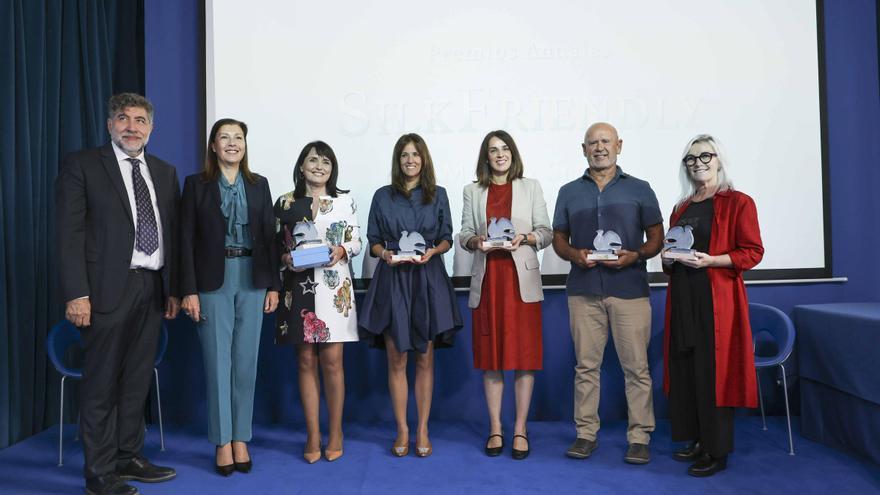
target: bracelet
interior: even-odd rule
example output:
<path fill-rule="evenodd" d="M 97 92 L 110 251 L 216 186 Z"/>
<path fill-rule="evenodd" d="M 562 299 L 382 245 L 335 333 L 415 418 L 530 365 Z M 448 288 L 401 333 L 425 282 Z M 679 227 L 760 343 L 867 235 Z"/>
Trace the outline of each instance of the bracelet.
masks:
<path fill-rule="evenodd" d="M 384 255 L 387 250 L 388 249 L 383 248 L 383 249 L 380 255 L 380 259 L 382 259 L 382 261 L 385 261 Z"/>

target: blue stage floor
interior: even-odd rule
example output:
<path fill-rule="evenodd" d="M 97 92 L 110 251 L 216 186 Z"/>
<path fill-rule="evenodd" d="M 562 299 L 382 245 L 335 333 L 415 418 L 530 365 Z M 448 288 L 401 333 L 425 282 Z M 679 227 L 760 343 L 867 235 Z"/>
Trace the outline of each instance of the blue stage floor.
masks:
<path fill-rule="evenodd" d="M 568 423 L 530 423 L 531 456 L 523 461 L 512 461 L 507 448 L 503 457 L 489 458 L 482 453 L 485 432 L 482 425 L 461 423 L 432 423 L 433 456 L 426 458 L 394 458 L 389 451 L 394 432 L 392 424 L 346 424 L 345 456 L 333 463 L 322 460 L 311 466 L 301 459 L 304 432 L 278 426 L 257 426 L 251 448 L 255 470 L 223 479 L 212 471 L 213 449 L 200 432 L 183 428 L 166 429 L 166 452 L 159 452 L 158 428 L 150 428 L 144 454 L 157 463 L 177 468 L 177 479 L 156 485 L 136 484 L 145 494 L 327 494 L 382 493 L 410 495 L 463 493 L 478 494 L 545 493 L 609 494 L 616 493 L 663 494 L 713 493 L 782 494 L 855 494 L 880 493 L 880 466 L 795 436 L 796 457 L 788 455 L 784 418 L 770 418 L 768 431 L 761 430 L 759 417 L 739 417 L 736 426 L 736 452 L 729 459 L 727 470 L 709 479 L 695 479 L 686 474 L 687 464 L 672 461 L 668 421 L 660 421 L 651 446 L 652 462 L 643 466 L 632 466 L 621 461 L 626 448 L 624 422 L 603 423 L 599 448 L 589 460 L 573 460 L 562 455 L 573 437 L 573 426 Z M 65 466 L 57 467 L 57 426 L 0 452 L 0 494 L 83 493 L 81 442 L 73 442 L 73 427 L 65 427 Z"/>

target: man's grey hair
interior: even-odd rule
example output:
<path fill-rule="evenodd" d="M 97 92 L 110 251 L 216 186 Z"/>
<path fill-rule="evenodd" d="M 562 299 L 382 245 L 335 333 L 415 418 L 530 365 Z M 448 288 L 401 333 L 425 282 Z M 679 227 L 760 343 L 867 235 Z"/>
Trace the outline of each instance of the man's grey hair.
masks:
<path fill-rule="evenodd" d="M 154 108 L 151 102 L 144 96 L 134 93 L 121 93 L 111 96 L 108 102 L 108 119 L 113 119 L 126 108 L 133 107 L 143 108 L 147 112 L 149 121 L 153 122 Z"/>

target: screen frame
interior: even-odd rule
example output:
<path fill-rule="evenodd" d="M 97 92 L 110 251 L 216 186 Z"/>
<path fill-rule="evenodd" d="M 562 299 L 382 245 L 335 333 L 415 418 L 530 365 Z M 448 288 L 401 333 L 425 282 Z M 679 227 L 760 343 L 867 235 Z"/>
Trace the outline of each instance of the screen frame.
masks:
<path fill-rule="evenodd" d="M 745 281 L 780 282 L 801 280 L 839 282 L 840 280 L 834 278 L 832 248 L 832 218 L 830 206 L 830 175 L 828 141 L 827 78 L 825 44 L 825 27 L 824 0 L 815 0 L 816 15 L 817 63 L 818 74 L 819 106 L 823 216 L 824 258 L 824 266 L 812 268 L 764 269 L 757 268 L 743 272 L 742 276 Z M 200 129 L 203 143 L 207 138 L 207 115 L 212 114 L 214 88 L 208 88 L 208 71 L 214 67 L 208 51 L 208 39 L 213 36 L 212 29 L 207 22 L 212 4 L 212 0 L 206 0 L 199 4 L 200 25 L 202 30 L 200 38 L 201 86 L 204 102 Z M 541 274 L 543 288 L 562 287 L 566 286 L 567 274 Z M 654 285 L 668 283 L 668 276 L 662 272 L 647 272 L 647 283 Z M 455 289 L 466 289 L 470 287 L 470 276 L 450 276 Z M 371 278 L 356 278 L 354 282 L 355 290 L 362 291 L 369 287 Z M 880 12 L 876 21 L 880 29 Z M 370 256 L 368 248 L 362 256 Z M 878 39 L 878 50 L 880 50 L 880 39 Z M 545 249 L 552 249 L 551 245 Z"/>

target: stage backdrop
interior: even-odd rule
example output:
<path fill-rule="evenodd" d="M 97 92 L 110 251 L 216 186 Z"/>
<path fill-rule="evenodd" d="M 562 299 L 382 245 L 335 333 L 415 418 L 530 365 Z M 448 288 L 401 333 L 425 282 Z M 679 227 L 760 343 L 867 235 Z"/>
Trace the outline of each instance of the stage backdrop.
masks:
<path fill-rule="evenodd" d="M 45 343 L 48 330 L 64 313 L 56 287 L 57 258 L 65 246 L 54 237 L 54 182 L 62 154 L 106 142 L 106 101 L 114 91 L 143 91 L 143 7 L 141 1 L 48 2 L 24 0 L 1 0 L 0 5 L 0 61 L 0 133 L 4 138 L 4 158 L 0 170 L 0 347 L 0 448 L 19 441 L 58 421 L 58 376 L 46 356 Z M 68 421 L 77 418 L 75 413 L 68 416 Z"/>
<path fill-rule="evenodd" d="M 880 242 L 876 213 L 880 208 L 880 196 L 876 192 L 880 171 L 877 162 L 880 151 L 880 97 L 878 93 L 876 19 L 875 1 L 861 0 L 850 2 L 827 2 L 822 10 L 826 59 L 825 81 L 827 90 L 830 211 L 834 276 L 849 277 L 845 284 L 783 284 L 749 287 L 750 300 L 776 306 L 789 313 L 794 304 L 880 299 L 880 265 L 873 259 Z M 185 0 L 178 2 L 151 2 L 147 4 L 146 91 L 157 107 L 157 123 L 149 150 L 177 165 L 181 176 L 198 172 L 204 143 L 205 83 L 201 52 L 204 42 L 202 1 Z M 573 358 L 565 294 L 559 290 L 547 290 L 544 308 L 545 369 L 537 377 L 532 417 L 539 420 L 563 420 L 571 418 Z M 204 381 L 200 351 L 193 325 L 181 318 L 171 324 L 171 342 L 162 373 L 163 400 L 167 417 L 173 421 L 204 424 Z M 470 317 L 464 293 L 458 295 L 466 325 L 458 337 L 454 349 L 437 352 L 437 377 L 432 418 L 485 421 L 480 374 L 473 370 L 470 352 Z M 255 421 L 301 422 L 295 375 L 295 361 L 292 348 L 272 346 L 270 317 L 263 329 Z M 391 419 L 383 354 L 362 343 L 346 345 L 346 420 Z M 621 419 L 626 415 L 622 377 L 612 346 L 608 347 L 603 372 L 601 413 L 604 419 Z M 655 407 L 659 418 L 666 415 L 666 404 L 660 389 L 662 375 L 661 322 L 665 289 L 655 288 L 650 296 L 655 311 L 650 357 L 655 387 Z M 283 128 L 306 128 L 310 115 L 295 112 L 279 116 L 273 125 Z M 768 376 L 763 388 L 773 404 L 771 411 L 779 413 L 779 389 Z M 248 57 L 213 61 L 248 74 Z M 289 161 L 305 140 L 319 135 L 304 135 L 286 141 L 292 151 L 277 160 Z M 771 186 L 785 189 L 798 179 L 796 168 L 789 175 L 773 178 Z M 734 153 L 756 145 L 771 150 L 778 144 L 770 140 L 740 143 Z M 326 35 L 333 38 L 335 22 L 332 17 L 311 20 L 326 27 Z M 815 150 L 816 136 L 786 146 Z M 259 93 L 264 80 L 252 79 L 246 92 Z M 246 31 L 233 33 L 245 45 L 255 34 Z M 511 394 L 506 395 L 505 420 L 512 420 Z M 290 188 L 289 183 L 272 184 L 276 196 Z M 317 67 L 305 66 L 299 75 L 311 78 Z M 417 36 L 420 15 L 416 15 L 411 32 Z M 724 18 L 704 20 L 713 25 L 724 24 Z M 540 163 L 539 156 L 530 156 L 535 171 Z M 762 120 L 763 113 L 738 118 Z M 745 183 L 769 185 L 744 176 Z M 385 173 L 387 159 L 377 165 Z M 761 74 L 746 74 L 742 77 L 761 78 Z M 264 166 L 254 162 L 254 169 L 261 172 Z M 773 253 L 778 260 L 787 253 Z M 803 203 L 820 200 L 814 196 Z M 584 129 L 589 122 L 577 122 Z"/>

